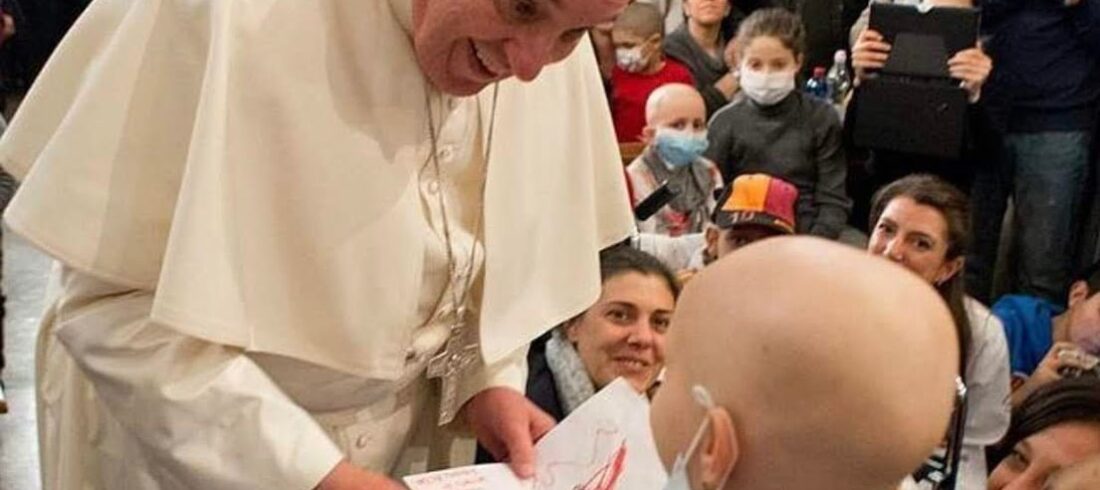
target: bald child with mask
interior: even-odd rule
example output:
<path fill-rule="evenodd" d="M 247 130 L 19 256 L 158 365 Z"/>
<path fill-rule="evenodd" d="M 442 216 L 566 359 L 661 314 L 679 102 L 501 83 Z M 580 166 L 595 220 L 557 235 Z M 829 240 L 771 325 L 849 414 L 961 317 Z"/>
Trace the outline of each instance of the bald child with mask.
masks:
<path fill-rule="evenodd" d="M 781 237 L 750 245 L 704 269 L 684 290 L 669 333 L 666 379 L 653 401 L 651 423 L 663 463 L 672 470 L 668 489 L 741 489 L 892 490 L 928 456 L 944 436 L 953 405 L 958 348 L 950 313 L 932 288 L 901 268 L 838 244 L 810 237 Z M 844 271 L 844 280 L 838 280 L 837 271 Z"/>

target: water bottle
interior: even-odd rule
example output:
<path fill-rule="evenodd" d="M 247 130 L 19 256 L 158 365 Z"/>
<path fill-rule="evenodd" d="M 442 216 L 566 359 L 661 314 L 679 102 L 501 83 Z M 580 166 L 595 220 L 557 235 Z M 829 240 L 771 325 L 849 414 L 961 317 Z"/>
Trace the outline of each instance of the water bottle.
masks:
<path fill-rule="evenodd" d="M 826 68 L 818 66 L 814 68 L 812 78 L 805 83 L 805 93 L 825 101 L 830 101 L 830 95 L 828 82 L 826 79 Z"/>
<path fill-rule="evenodd" d="M 838 50 L 834 55 L 834 62 L 826 77 L 827 82 L 831 90 L 833 102 L 838 104 L 842 103 L 850 90 L 852 85 L 852 80 L 847 65 L 847 53 L 843 50 Z"/>

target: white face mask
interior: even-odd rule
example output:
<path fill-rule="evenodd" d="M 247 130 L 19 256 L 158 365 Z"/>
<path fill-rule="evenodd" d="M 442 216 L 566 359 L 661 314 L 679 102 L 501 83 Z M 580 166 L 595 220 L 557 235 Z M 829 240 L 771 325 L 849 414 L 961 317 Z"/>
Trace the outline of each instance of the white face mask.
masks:
<path fill-rule="evenodd" d="M 616 48 L 616 62 L 619 67 L 625 71 L 633 73 L 641 71 L 644 66 L 644 54 L 641 46 L 637 46 L 632 48 Z"/>
<path fill-rule="evenodd" d="M 695 433 L 686 451 L 682 452 L 677 455 L 665 486 L 662 490 L 692 490 L 688 473 L 688 463 L 700 445 L 707 429 L 709 418 L 706 418 Z M 709 411 L 715 404 L 707 389 L 697 384 L 692 390 L 694 400 Z M 723 489 L 733 468 L 729 468 L 716 488 Z"/>
<path fill-rule="evenodd" d="M 740 80 L 741 88 L 750 99 L 763 106 L 769 106 L 777 104 L 795 90 L 795 71 L 786 71 L 767 73 L 743 67 L 740 71 Z"/>

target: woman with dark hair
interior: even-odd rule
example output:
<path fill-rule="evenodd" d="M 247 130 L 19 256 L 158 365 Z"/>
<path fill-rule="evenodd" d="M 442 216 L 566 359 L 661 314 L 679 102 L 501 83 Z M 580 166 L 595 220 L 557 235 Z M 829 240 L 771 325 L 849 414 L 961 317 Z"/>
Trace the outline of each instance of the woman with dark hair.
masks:
<path fill-rule="evenodd" d="M 729 0 L 686 0 L 683 4 L 683 10 L 686 20 L 680 27 L 668 34 L 664 41 L 664 48 L 666 55 L 679 61 L 689 68 L 696 83 L 696 87 L 704 98 L 708 118 L 728 103 L 739 88 L 737 79 L 727 65 L 727 38 L 723 36 L 722 28 L 725 20 L 733 12 Z"/>
<path fill-rule="evenodd" d="M 664 364 L 664 340 L 680 289 L 675 274 L 656 258 L 632 247 L 621 245 L 602 251 L 600 257 L 601 295 L 593 305 L 532 343 L 528 355 L 527 397 L 544 411 L 560 421 L 603 387 L 619 377 L 625 378 L 638 392 L 646 392 L 652 385 Z M 478 462 L 485 462 L 493 460 L 485 451 L 479 451 Z"/>
<path fill-rule="evenodd" d="M 605 385 L 619 377 L 626 378 L 640 393 L 648 389 L 663 366 L 664 356 L 664 338 L 679 292 L 679 284 L 674 273 L 653 256 L 627 246 L 619 246 L 602 252 L 600 257 L 602 292 L 595 304 L 552 331 L 546 340 L 542 360 L 538 359 L 535 346 L 529 359 L 528 396 L 538 405 L 559 420 L 567 415 Z"/>
<path fill-rule="evenodd" d="M 969 201 L 962 192 L 941 179 L 928 175 L 913 175 L 896 181 L 880 190 L 872 201 L 870 221 L 871 235 L 868 252 L 886 257 L 921 276 L 936 288 L 949 306 L 956 323 L 960 345 L 962 376 L 968 388 L 967 412 L 957 489 L 985 489 L 986 469 L 984 447 L 999 440 L 1009 424 L 1009 368 L 1007 346 L 1001 322 L 978 302 L 965 296 L 962 273 L 970 237 Z"/>
<path fill-rule="evenodd" d="M 1024 490 L 1044 488 L 1047 478 L 1060 468 L 1072 465 L 1093 456 L 1100 455 L 1100 380 L 1092 376 L 1057 381 L 1039 388 L 1012 413 L 1012 423 L 1005 438 L 997 447 L 1009 453 L 996 467 L 989 479 L 989 490 L 1016 489 Z"/>

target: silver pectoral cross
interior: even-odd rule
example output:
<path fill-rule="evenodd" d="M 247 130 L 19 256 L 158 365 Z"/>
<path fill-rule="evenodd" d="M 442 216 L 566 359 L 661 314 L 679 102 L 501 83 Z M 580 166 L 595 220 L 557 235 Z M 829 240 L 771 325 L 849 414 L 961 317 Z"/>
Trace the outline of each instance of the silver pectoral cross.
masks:
<path fill-rule="evenodd" d="M 464 315 L 459 311 L 457 322 L 452 326 L 449 338 L 446 343 L 444 350 L 430 360 L 427 369 L 427 377 L 432 378 L 439 378 L 441 383 L 441 391 L 439 424 L 443 425 L 451 422 L 457 414 L 457 397 L 458 383 L 465 373 L 479 358 L 479 344 L 475 341 L 468 339 L 468 329 L 464 320 Z"/>

